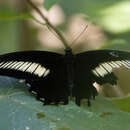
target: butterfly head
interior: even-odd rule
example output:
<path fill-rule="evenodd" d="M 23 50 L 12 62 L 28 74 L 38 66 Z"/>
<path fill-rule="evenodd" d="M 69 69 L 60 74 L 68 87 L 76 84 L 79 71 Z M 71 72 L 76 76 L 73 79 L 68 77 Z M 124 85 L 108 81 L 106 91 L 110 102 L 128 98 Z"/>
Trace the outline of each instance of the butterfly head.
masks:
<path fill-rule="evenodd" d="M 66 48 L 65 51 L 65 55 L 72 55 L 72 49 L 70 48 Z"/>

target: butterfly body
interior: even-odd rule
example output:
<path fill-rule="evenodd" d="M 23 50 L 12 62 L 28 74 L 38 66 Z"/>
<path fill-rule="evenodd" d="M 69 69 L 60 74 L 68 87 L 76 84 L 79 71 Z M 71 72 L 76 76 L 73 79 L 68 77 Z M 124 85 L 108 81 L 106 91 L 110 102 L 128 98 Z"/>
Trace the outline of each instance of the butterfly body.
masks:
<path fill-rule="evenodd" d="M 130 53 L 128 52 L 112 50 L 106 50 L 88 51 L 81 53 L 77 54 L 73 54 L 71 48 L 67 48 L 65 51 L 65 55 L 60 54 L 51 52 L 41 51 L 27 51 L 17 52 L 6 54 L 0 56 L 0 75 L 11 76 L 20 79 L 24 79 L 26 83 L 30 85 L 29 91 L 36 94 L 36 99 L 43 101 L 45 105 L 50 104 L 68 104 L 69 97 L 74 97 L 77 105 L 81 105 L 80 104 L 81 99 L 87 99 L 89 106 L 90 104 L 90 100 L 95 98 L 97 94 L 97 89 L 92 85 L 96 82 L 101 85 L 107 83 L 109 83 L 113 85 L 117 83 L 117 78 L 113 72 L 112 73 L 113 68 L 119 68 L 120 66 L 124 66 L 130 70 Z"/>

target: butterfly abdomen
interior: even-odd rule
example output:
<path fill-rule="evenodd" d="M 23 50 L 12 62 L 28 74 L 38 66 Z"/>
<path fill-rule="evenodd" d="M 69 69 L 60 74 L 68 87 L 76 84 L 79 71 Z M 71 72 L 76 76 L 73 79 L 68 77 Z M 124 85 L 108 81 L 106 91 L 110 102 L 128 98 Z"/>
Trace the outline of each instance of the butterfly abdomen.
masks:
<path fill-rule="evenodd" d="M 70 53 L 66 53 L 64 60 L 66 72 L 67 76 L 66 74 L 67 78 L 67 85 L 69 88 L 70 93 L 69 91 L 70 94 L 68 95 L 72 96 L 72 90 L 74 86 L 74 75 L 75 77 L 74 73 L 75 69 L 74 71 L 74 65 L 75 59 L 73 54 L 71 53 L 73 52 L 68 52 Z"/>

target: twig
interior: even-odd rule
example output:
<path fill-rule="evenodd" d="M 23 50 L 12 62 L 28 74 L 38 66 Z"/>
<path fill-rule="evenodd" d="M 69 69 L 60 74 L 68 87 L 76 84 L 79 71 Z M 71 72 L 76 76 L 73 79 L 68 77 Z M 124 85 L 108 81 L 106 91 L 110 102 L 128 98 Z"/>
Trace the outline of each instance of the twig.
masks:
<path fill-rule="evenodd" d="M 33 16 L 32 15 L 32 19 L 38 23 L 42 25 L 46 25 L 46 23 L 41 22 L 38 20 Z M 55 35 L 53 36 L 57 37 L 59 40 L 59 37 L 54 31 L 50 29 L 50 27 L 47 28 Z"/>
<path fill-rule="evenodd" d="M 64 45 L 66 49 L 67 48 L 70 48 L 68 45 L 66 40 L 60 32 L 61 31 L 57 30 L 58 29 L 54 27 L 48 20 L 40 10 L 40 9 L 36 7 L 34 3 L 30 0 L 27 0 L 27 1 L 32 8 L 39 14 L 46 23 L 47 28 L 48 26 L 49 31 L 50 29 L 55 32 Z"/>
<path fill-rule="evenodd" d="M 46 25 L 46 23 L 41 22 L 34 17 L 35 16 L 31 16 L 33 20 L 42 25 Z"/>

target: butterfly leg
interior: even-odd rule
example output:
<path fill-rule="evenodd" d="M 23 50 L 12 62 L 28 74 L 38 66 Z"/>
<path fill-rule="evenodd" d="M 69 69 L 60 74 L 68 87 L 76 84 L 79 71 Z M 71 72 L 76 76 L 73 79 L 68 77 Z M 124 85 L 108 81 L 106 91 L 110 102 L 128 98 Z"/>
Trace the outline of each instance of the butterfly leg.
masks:
<path fill-rule="evenodd" d="M 93 85 L 92 83 L 90 85 L 90 83 L 85 86 L 84 84 L 79 84 L 79 86 L 74 87 L 73 92 L 73 96 L 76 97 L 76 103 L 79 107 L 82 99 L 87 99 L 87 102 L 88 106 L 91 106 L 91 102 L 90 101 L 91 99 L 95 99 L 95 96 L 99 95 L 98 94 L 96 89 Z"/>
<path fill-rule="evenodd" d="M 45 100 L 43 104 L 44 105 L 48 105 L 52 102 L 47 98 L 44 98 Z"/>
<path fill-rule="evenodd" d="M 78 106 L 80 106 L 80 105 L 81 100 L 80 102 L 81 98 L 77 97 L 76 97 L 76 101 L 75 101 Z"/>
<path fill-rule="evenodd" d="M 87 102 L 88 106 L 91 106 L 91 103 L 89 98 L 88 97 Z"/>
<path fill-rule="evenodd" d="M 68 98 L 63 101 L 65 106 L 67 103 L 68 105 L 69 100 L 68 102 Z"/>
<path fill-rule="evenodd" d="M 92 99 L 96 99 L 95 98 L 98 94 L 97 90 L 93 85 L 92 88 Z"/>

